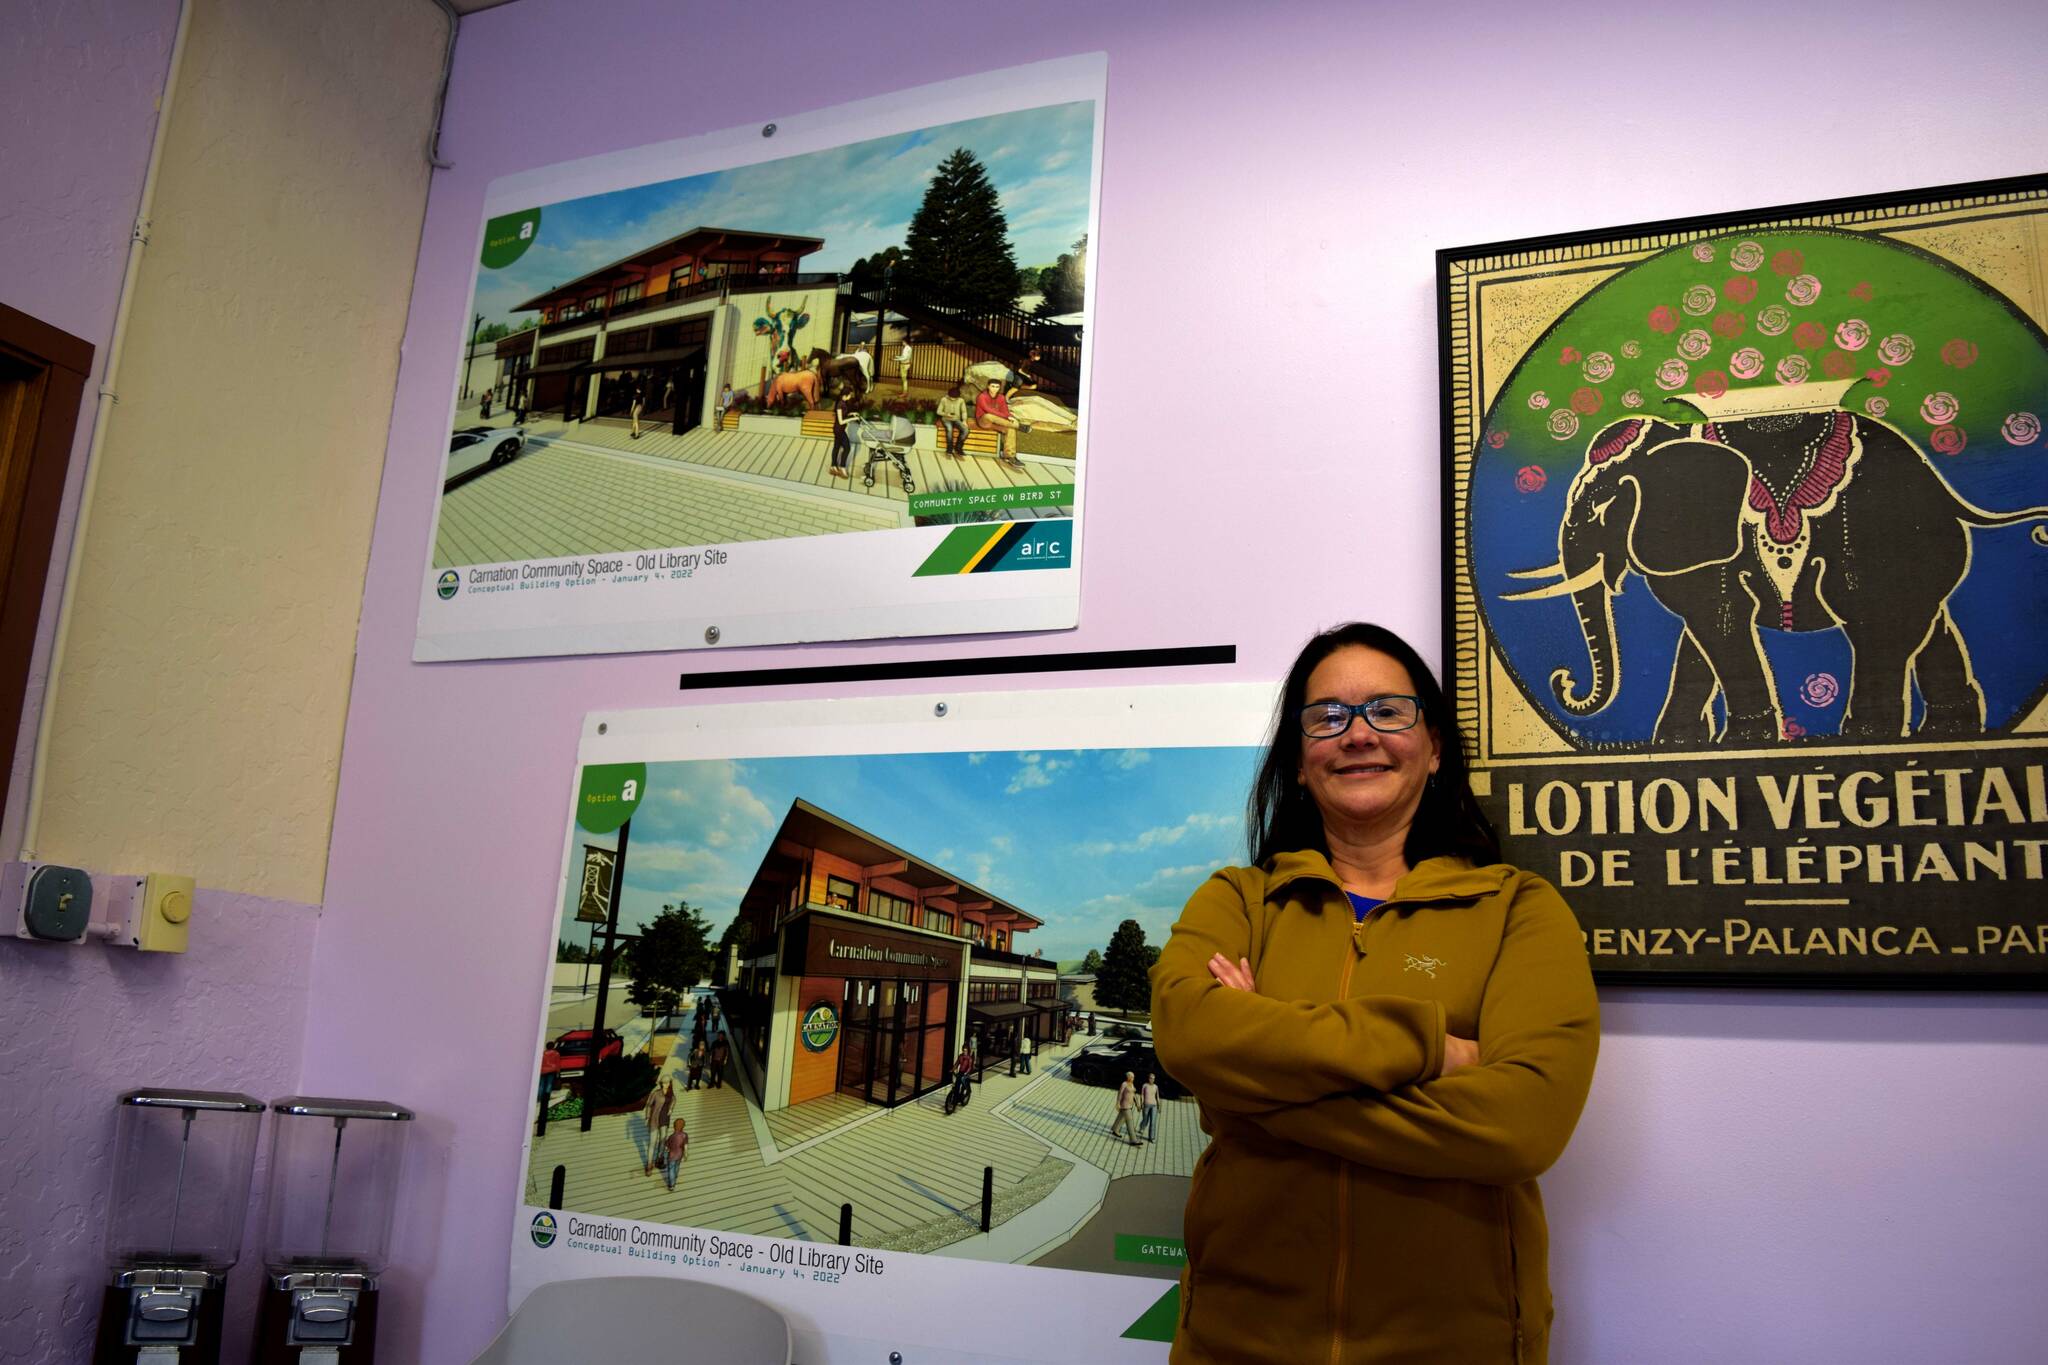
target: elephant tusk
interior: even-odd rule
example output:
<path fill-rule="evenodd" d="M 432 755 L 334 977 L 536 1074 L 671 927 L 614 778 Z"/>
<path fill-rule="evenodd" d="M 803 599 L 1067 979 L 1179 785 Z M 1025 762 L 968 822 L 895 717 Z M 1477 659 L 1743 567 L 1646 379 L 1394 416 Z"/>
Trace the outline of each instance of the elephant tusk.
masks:
<path fill-rule="evenodd" d="M 1603 579 L 1604 558 L 1597 558 L 1590 566 L 1573 576 L 1560 582 L 1514 594 L 1503 595 L 1499 600 L 1506 601 L 1531 601 L 1567 596 L 1592 586 Z"/>
<path fill-rule="evenodd" d="M 1511 578 L 1522 579 L 1562 578 L 1566 572 L 1561 560 L 1550 565 L 1535 569 L 1520 571 L 1510 571 L 1506 576 Z"/>

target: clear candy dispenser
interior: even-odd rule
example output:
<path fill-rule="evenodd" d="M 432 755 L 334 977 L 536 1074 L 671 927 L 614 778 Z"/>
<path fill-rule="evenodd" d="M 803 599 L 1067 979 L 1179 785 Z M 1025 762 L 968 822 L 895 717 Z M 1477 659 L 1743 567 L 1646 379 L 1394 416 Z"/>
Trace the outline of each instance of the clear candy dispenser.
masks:
<path fill-rule="evenodd" d="M 137 1089 L 118 1096 L 106 1252 L 111 1274 L 104 1293 L 94 1365 L 144 1361 L 151 1365 L 209 1365 L 218 1360 L 227 1272 L 239 1258 L 263 1103 L 245 1094 L 196 1090 Z"/>
<path fill-rule="evenodd" d="M 293 1096 L 274 1102 L 265 1259 L 267 1281 L 258 1329 L 256 1360 L 311 1365 L 366 1365 L 373 1360 L 379 1278 L 385 1269 L 405 1144 L 414 1113 L 393 1103 Z"/>

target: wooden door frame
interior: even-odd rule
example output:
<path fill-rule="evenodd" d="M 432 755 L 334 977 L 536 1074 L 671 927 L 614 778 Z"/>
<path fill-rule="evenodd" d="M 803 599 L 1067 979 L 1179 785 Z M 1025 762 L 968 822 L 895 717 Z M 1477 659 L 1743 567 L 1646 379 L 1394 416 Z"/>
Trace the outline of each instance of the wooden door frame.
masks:
<path fill-rule="evenodd" d="M 95 350 L 90 343 L 0 302 L 0 738 L 8 761 L 0 767 L 0 810 L 5 810 L 9 783 L 25 717 L 23 709 L 70 459 Z"/>

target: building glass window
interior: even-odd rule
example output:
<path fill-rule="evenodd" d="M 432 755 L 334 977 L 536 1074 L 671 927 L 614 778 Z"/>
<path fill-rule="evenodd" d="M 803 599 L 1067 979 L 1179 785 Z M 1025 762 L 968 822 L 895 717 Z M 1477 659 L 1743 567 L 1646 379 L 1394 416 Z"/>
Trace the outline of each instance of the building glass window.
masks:
<path fill-rule="evenodd" d="M 907 925 L 912 922 L 913 905 L 909 900 L 871 887 L 868 894 L 868 913 L 876 917 Z"/>
<path fill-rule="evenodd" d="M 613 291 L 612 297 L 614 305 L 635 301 L 642 297 L 644 290 L 644 282 L 636 282 L 621 286 Z"/>
<path fill-rule="evenodd" d="M 953 1023 L 949 982 L 913 979 L 848 979 L 844 986 L 839 1054 L 838 1090 L 872 1102 L 893 1106 L 932 1090 L 949 1079 L 947 1045 Z"/>
<path fill-rule="evenodd" d="M 828 875 L 824 902 L 829 906 L 850 911 L 857 910 L 858 889 L 854 883 L 843 878 Z"/>
<path fill-rule="evenodd" d="M 966 936 L 976 943 L 985 943 L 986 925 L 980 921 L 968 920 L 965 926 Z"/>
<path fill-rule="evenodd" d="M 955 933 L 955 918 L 951 913 L 931 908 L 924 910 L 923 927 L 940 933 L 951 934 Z"/>

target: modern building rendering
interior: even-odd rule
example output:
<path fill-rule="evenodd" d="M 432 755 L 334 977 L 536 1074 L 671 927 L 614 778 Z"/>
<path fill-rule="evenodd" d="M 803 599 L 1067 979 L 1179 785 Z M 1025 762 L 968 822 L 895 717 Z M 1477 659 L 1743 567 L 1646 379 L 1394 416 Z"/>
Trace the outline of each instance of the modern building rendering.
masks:
<path fill-rule="evenodd" d="M 751 384 L 770 370 L 777 349 L 832 348 L 838 321 L 839 275 L 799 273 L 799 262 L 825 245 L 814 237 L 699 226 L 524 300 L 514 312 L 539 312 L 539 325 L 501 341 L 497 353 L 524 408 L 575 419 L 625 414 L 634 387 L 644 393 L 643 421 L 672 424 L 677 433 L 695 427 L 713 410 L 720 383 Z M 802 326 L 757 334 L 755 315 L 790 323 L 807 316 Z"/>
<path fill-rule="evenodd" d="M 1042 926 L 1040 918 L 800 798 L 792 803 L 738 909 L 744 947 L 728 1020 L 760 1082 L 763 1107 L 771 1111 L 839 1092 L 893 1107 L 943 1085 L 962 1044 L 972 1044 L 982 1062 L 1012 1055 L 1023 1037 L 1038 1043 L 1067 1036 L 1069 1007 L 1059 999 L 1055 963 L 1015 951 L 1018 936 Z"/>

